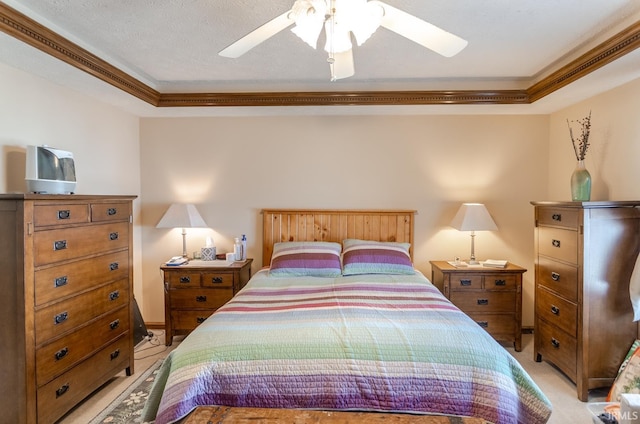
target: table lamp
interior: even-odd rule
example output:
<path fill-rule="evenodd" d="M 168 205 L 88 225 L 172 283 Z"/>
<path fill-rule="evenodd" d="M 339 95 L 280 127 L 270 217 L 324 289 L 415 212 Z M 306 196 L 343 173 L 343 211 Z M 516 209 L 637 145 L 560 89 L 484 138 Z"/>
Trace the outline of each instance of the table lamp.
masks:
<path fill-rule="evenodd" d="M 479 263 L 476 259 L 474 249 L 474 245 L 475 231 L 493 231 L 498 229 L 495 223 L 484 205 L 479 203 L 463 203 L 452 221 L 450 225 L 455 228 L 461 231 L 471 231 L 471 254 L 468 263 L 474 265 Z"/>
<path fill-rule="evenodd" d="M 183 257 L 187 258 L 186 235 L 186 228 L 208 228 L 208 226 L 199 213 L 194 204 L 188 204 L 172 203 L 156 226 L 156 228 L 182 228 L 183 245 L 182 254 Z"/>

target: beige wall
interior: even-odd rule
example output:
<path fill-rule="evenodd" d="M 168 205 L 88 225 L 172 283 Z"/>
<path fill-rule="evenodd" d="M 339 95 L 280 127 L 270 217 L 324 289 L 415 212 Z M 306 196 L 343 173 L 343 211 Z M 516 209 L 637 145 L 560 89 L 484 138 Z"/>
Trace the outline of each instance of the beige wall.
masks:
<path fill-rule="evenodd" d="M 76 192 L 80 194 L 115 194 L 140 195 L 139 118 L 66 89 L 0 63 L 0 192 L 26 192 L 25 175 L 26 146 L 32 144 L 38 145 L 45 144 L 73 152 L 76 166 L 77 185 Z M 140 236 L 138 199 L 134 203 L 134 269 L 136 281 L 141 281 L 142 273 L 139 265 L 142 248 Z"/>

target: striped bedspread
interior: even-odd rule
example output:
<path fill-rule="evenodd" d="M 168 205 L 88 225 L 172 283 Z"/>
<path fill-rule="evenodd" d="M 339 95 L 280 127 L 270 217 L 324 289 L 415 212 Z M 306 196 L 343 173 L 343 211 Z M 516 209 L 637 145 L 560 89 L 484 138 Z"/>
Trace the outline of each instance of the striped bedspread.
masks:
<path fill-rule="evenodd" d="M 515 359 L 474 322 L 454 306 L 422 275 L 373 275 L 330 278 L 275 278 L 263 269 L 228 303 L 197 328 L 167 357 L 160 370 L 143 414 L 145 421 L 156 419 L 156 424 L 172 423 L 184 417 L 199 405 L 407 412 L 478 417 L 494 423 L 545 423 L 551 414 L 551 404 Z"/>

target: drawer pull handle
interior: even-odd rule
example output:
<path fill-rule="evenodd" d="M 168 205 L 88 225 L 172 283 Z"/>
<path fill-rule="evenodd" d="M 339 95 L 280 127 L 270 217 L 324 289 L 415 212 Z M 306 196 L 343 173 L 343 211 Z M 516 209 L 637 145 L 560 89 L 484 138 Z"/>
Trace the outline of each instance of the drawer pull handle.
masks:
<path fill-rule="evenodd" d="M 190 283 L 190 277 L 188 276 L 181 276 L 179 280 L 181 282 L 179 283 L 187 284 L 185 283 Z"/>
<path fill-rule="evenodd" d="M 489 300 L 487 299 L 477 299 L 477 304 L 480 305 L 487 305 L 489 304 Z"/>
<path fill-rule="evenodd" d="M 62 220 L 66 219 L 70 219 L 70 210 L 59 210 L 57 214 L 58 215 L 58 219 Z"/>
<path fill-rule="evenodd" d="M 555 247 L 559 248 L 561 244 L 560 240 L 554 239 L 552 241 L 552 245 Z"/>
<path fill-rule="evenodd" d="M 67 355 L 69 350 L 68 347 L 65 347 L 54 354 L 56 362 L 57 361 L 63 358 Z"/>
<path fill-rule="evenodd" d="M 556 213 L 552 215 L 552 220 L 556 221 L 561 222 L 562 218 L 562 215 L 558 213 Z"/>
<path fill-rule="evenodd" d="M 68 319 L 68 313 L 66 310 L 65 312 L 55 315 L 54 320 L 54 322 L 56 325 L 62 323 Z"/>
<path fill-rule="evenodd" d="M 59 240 L 54 242 L 54 251 L 56 251 L 63 250 L 67 248 L 67 241 L 65 240 Z"/>
<path fill-rule="evenodd" d="M 117 208 L 108 208 L 107 211 L 107 215 L 109 216 L 113 216 L 117 214 Z"/>
<path fill-rule="evenodd" d="M 488 328 L 489 326 L 489 325 L 488 321 L 477 321 L 477 323 L 480 327 L 484 328 Z"/>
<path fill-rule="evenodd" d="M 199 295 L 201 296 L 196 296 L 196 301 L 199 302 L 206 302 L 207 300 L 207 296 L 203 295 Z"/>
<path fill-rule="evenodd" d="M 69 383 L 67 383 L 65 384 L 56 390 L 56 398 L 57 398 L 63 395 L 68 391 L 70 387 Z"/>
<path fill-rule="evenodd" d="M 560 279 L 560 274 L 556 272 L 551 272 L 551 277 L 553 281 L 559 281 Z"/>
<path fill-rule="evenodd" d="M 551 313 L 555 315 L 559 315 L 560 310 L 557 306 L 553 305 L 551 307 Z"/>
<path fill-rule="evenodd" d="M 553 347 L 557 349 L 558 348 L 560 347 L 560 343 L 557 339 L 553 338 L 551 338 L 551 343 Z"/>
<path fill-rule="evenodd" d="M 498 279 L 500 280 L 495 280 L 495 286 L 506 286 L 506 280 L 502 279 Z"/>
<path fill-rule="evenodd" d="M 460 285 L 463 286 L 471 286 L 472 282 L 470 279 L 461 279 L 460 281 Z"/>
<path fill-rule="evenodd" d="M 109 236 L 110 241 L 114 241 L 118 239 L 119 235 L 118 232 L 111 232 Z"/>
<path fill-rule="evenodd" d="M 68 281 L 68 277 L 67 276 L 63 276 L 61 277 L 55 278 L 54 283 L 54 287 L 61 287 L 66 285 Z"/>
<path fill-rule="evenodd" d="M 117 319 L 115 320 L 109 324 L 111 330 L 114 330 L 118 328 L 120 323 L 119 319 Z"/>
<path fill-rule="evenodd" d="M 119 355 L 121 350 L 117 349 L 115 351 L 110 354 L 110 359 L 112 360 L 116 359 Z"/>
<path fill-rule="evenodd" d="M 110 271 L 114 271 L 119 269 L 119 264 L 118 262 L 114 262 L 109 265 L 109 267 Z"/>
<path fill-rule="evenodd" d="M 223 283 L 223 277 L 217 276 L 216 277 L 212 277 L 212 283 L 217 284 Z"/>
<path fill-rule="evenodd" d="M 198 324 L 199 324 L 203 323 L 206 319 L 206 317 L 197 317 L 196 320 Z"/>
<path fill-rule="evenodd" d="M 119 290 L 118 290 L 111 292 L 109 295 L 109 300 L 112 301 L 117 300 L 119 297 Z"/>

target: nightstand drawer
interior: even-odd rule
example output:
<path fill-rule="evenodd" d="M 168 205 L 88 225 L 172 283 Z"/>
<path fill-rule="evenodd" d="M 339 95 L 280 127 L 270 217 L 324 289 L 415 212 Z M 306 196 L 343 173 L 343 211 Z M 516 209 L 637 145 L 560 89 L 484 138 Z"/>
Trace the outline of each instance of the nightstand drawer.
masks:
<path fill-rule="evenodd" d="M 468 313 L 475 312 L 515 312 L 516 296 L 516 292 L 491 292 L 487 291 L 473 292 L 458 292 L 452 291 L 450 300 L 463 311 Z"/>
<path fill-rule="evenodd" d="M 473 290 L 482 289 L 482 276 L 479 274 L 456 274 L 451 276 L 451 291 L 462 290 Z"/>
<path fill-rule="evenodd" d="M 181 288 L 199 288 L 201 285 L 201 276 L 200 272 L 195 271 L 179 270 L 174 271 L 165 271 L 165 279 L 168 281 L 170 289 Z"/>
<path fill-rule="evenodd" d="M 484 276 L 484 284 L 483 288 L 486 290 L 515 291 L 517 288 L 517 280 L 516 275 L 510 274 L 488 274 Z"/>
<path fill-rule="evenodd" d="M 577 264 L 577 252 L 578 236 L 577 231 L 545 227 L 539 227 L 538 232 L 538 250 L 539 254 L 574 264 Z"/>
<path fill-rule="evenodd" d="M 578 276 L 578 271 L 576 267 L 551 260 L 547 258 L 541 257 L 539 259 L 537 281 L 542 286 L 549 289 L 571 301 L 577 302 Z"/>
<path fill-rule="evenodd" d="M 513 334 L 516 329 L 516 323 L 515 314 L 494 314 L 472 313 L 468 313 L 469 317 L 475 321 L 479 325 L 495 337 L 504 336 L 509 339 L 513 337 Z"/>
<path fill-rule="evenodd" d="M 207 288 L 215 287 L 216 288 L 221 287 L 225 287 L 232 288 L 234 279 L 233 278 L 233 273 L 227 273 L 218 272 L 214 273 L 204 273 L 202 276 L 202 287 Z"/>
<path fill-rule="evenodd" d="M 577 304 L 573 303 L 553 294 L 545 289 L 539 288 L 536 293 L 536 313 L 538 317 L 542 318 L 551 324 L 561 329 L 570 335 L 575 337 L 577 334 Z"/>
<path fill-rule="evenodd" d="M 537 333 L 535 342 L 538 353 L 544 356 L 550 361 L 555 364 L 572 379 L 575 380 L 577 367 L 577 343 L 576 338 L 572 337 L 555 327 L 548 324 L 542 320 L 538 320 L 536 329 Z"/>
<path fill-rule="evenodd" d="M 215 312 L 212 308 L 211 310 L 172 310 L 171 315 L 171 319 L 174 331 L 191 331 Z"/>
<path fill-rule="evenodd" d="M 200 289 L 193 289 L 175 290 L 170 293 L 171 297 L 171 307 L 179 309 L 216 309 L 222 306 L 233 297 L 233 290 L 230 288 L 226 289 L 210 289 L 206 290 Z"/>

